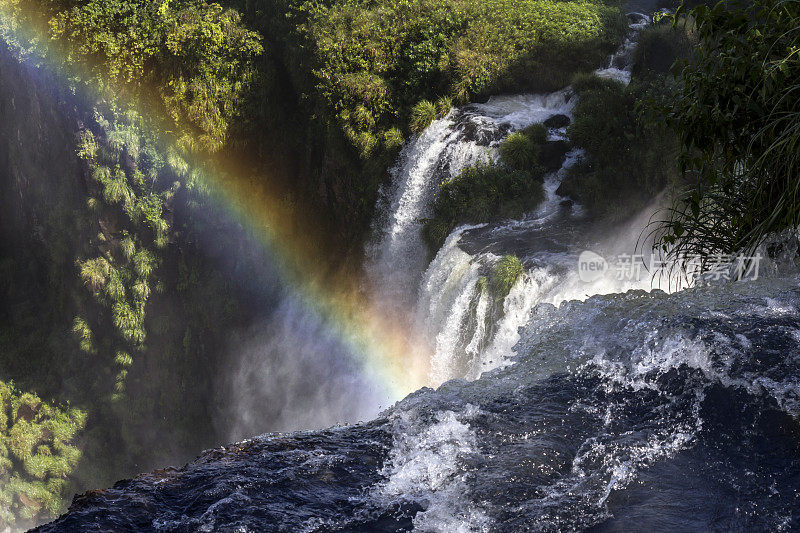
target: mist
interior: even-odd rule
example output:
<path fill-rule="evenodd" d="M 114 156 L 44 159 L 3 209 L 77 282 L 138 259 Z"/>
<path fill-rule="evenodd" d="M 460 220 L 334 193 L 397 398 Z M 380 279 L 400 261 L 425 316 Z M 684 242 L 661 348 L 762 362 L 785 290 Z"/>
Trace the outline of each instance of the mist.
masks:
<path fill-rule="evenodd" d="M 228 372 L 219 378 L 221 404 L 215 425 L 228 441 L 233 442 L 267 432 L 281 432 L 322 428 L 342 423 L 350 423 L 373 418 L 382 406 L 386 407 L 395 400 L 377 378 L 366 374 L 350 350 L 320 316 L 291 297 L 286 297 L 278 305 L 270 321 L 265 321 L 237 335 L 238 339 L 231 341 Z"/>

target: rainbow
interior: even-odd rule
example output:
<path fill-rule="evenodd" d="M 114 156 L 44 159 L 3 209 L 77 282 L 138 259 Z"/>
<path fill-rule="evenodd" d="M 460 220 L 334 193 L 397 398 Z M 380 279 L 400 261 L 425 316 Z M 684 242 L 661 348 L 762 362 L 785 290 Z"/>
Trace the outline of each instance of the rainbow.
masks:
<path fill-rule="evenodd" d="M 318 228 L 303 228 L 303 232 L 286 229 L 303 227 L 303 221 L 298 219 L 297 210 L 288 209 L 264 178 L 252 179 L 220 155 L 208 161 L 185 161 L 192 169 L 203 169 L 199 174 L 209 198 L 243 226 L 263 250 L 275 263 L 281 280 L 290 290 L 292 297 L 308 312 L 314 315 L 346 349 L 364 376 L 384 390 L 386 402 L 393 402 L 428 383 L 428 348 L 415 340 L 403 318 L 387 316 L 359 286 L 359 281 L 351 276 L 326 271 L 321 257 L 320 232 Z M 13 0 L 0 0 L 0 37 L 17 51 L 20 59 L 37 68 L 42 68 L 64 80 L 90 80 L 89 69 L 81 73 L 77 67 L 69 67 L 63 52 L 50 38 L 45 23 L 20 22 L 20 17 L 15 16 Z M 124 102 L 152 124 L 165 123 L 152 110 L 157 108 L 137 100 L 119 96 L 122 92 L 115 92 L 117 99 L 126 98 Z M 91 101 L 101 102 L 111 88 L 91 87 L 82 82 L 82 90 Z M 164 133 L 153 125 L 152 137 L 160 139 L 165 150 L 174 147 L 174 141 L 164 139 Z"/>

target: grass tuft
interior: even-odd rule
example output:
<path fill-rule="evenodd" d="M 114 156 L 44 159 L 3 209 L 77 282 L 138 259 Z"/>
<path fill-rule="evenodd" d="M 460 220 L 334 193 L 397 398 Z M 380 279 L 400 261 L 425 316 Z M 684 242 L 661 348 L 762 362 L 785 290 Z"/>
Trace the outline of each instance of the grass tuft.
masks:
<path fill-rule="evenodd" d="M 524 268 L 519 258 L 515 255 L 504 255 L 493 267 L 490 277 L 490 283 L 492 291 L 496 298 L 501 299 L 505 298 L 524 273 Z"/>
<path fill-rule="evenodd" d="M 438 118 L 439 113 L 435 104 L 427 100 L 421 100 L 412 108 L 410 127 L 413 132 L 420 135 L 432 122 Z"/>

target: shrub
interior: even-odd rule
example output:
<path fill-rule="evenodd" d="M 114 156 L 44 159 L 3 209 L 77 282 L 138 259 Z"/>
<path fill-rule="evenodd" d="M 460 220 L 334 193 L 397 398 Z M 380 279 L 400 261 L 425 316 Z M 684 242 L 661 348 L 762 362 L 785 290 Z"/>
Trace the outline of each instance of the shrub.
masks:
<path fill-rule="evenodd" d="M 146 280 L 139 280 L 133 284 L 132 288 L 132 292 L 135 299 L 139 302 L 146 302 L 150 295 L 150 289 L 149 285 Z"/>
<path fill-rule="evenodd" d="M 135 272 L 138 277 L 143 278 L 149 277 L 153 270 L 155 261 L 153 255 L 146 250 L 143 249 L 135 253 L 132 260 Z"/>
<path fill-rule="evenodd" d="M 122 300 L 125 296 L 125 287 L 118 273 L 115 269 L 112 269 L 109 276 L 108 281 L 105 286 L 104 290 L 110 301 L 115 301 Z"/>
<path fill-rule="evenodd" d="M 430 251 L 434 253 L 442 246 L 452 230 L 456 226 L 452 221 L 433 218 L 425 221 L 422 230 L 422 236 Z"/>
<path fill-rule="evenodd" d="M 384 134 L 384 145 L 387 150 L 394 151 L 399 149 L 402 145 L 404 141 L 403 135 L 401 131 L 397 128 L 393 128 L 388 130 Z"/>
<path fill-rule="evenodd" d="M 133 240 L 130 236 L 125 236 L 120 242 L 120 250 L 126 259 L 131 259 L 135 252 L 135 244 Z"/>
<path fill-rule="evenodd" d="M 89 326 L 83 318 L 75 317 L 72 330 L 76 337 L 79 341 L 80 347 L 83 352 L 92 354 L 97 352 L 95 345 L 94 336 Z"/>
<path fill-rule="evenodd" d="M 80 135 L 80 140 L 78 145 L 77 154 L 81 159 L 91 160 L 96 157 L 98 150 L 98 144 L 92 133 L 84 130 Z"/>
<path fill-rule="evenodd" d="M 437 100 L 435 105 L 436 109 L 437 118 L 441 119 L 445 117 L 449 113 L 452 108 L 453 104 L 451 98 L 447 96 L 443 96 Z"/>
<path fill-rule="evenodd" d="M 653 76 L 647 80 L 635 79 L 627 86 L 616 81 L 590 76 L 582 76 L 573 81 L 573 87 L 578 95 L 573 121 L 568 130 L 571 142 L 585 152 L 583 160 L 568 171 L 556 193 L 574 198 L 594 215 L 612 221 L 632 215 L 645 206 L 657 194 L 678 179 L 677 145 L 674 134 L 649 124 L 638 110 L 651 100 L 671 91 L 672 81 L 664 76 Z"/>
<path fill-rule="evenodd" d="M 544 198 L 544 190 L 541 182 L 542 170 L 536 166 L 532 171 L 513 170 L 493 162 L 489 162 L 466 168 L 456 177 L 442 184 L 435 198 L 432 218 L 426 221 L 423 230 L 423 236 L 432 251 L 438 250 L 451 230 L 459 223 L 479 223 L 501 218 L 515 218 L 536 207 Z"/>
<path fill-rule="evenodd" d="M 122 351 L 118 351 L 115 356 L 115 363 L 120 366 L 124 367 L 128 367 L 133 363 L 132 359 L 130 355 Z"/>
<path fill-rule="evenodd" d="M 325 2 L 297 0 L 289 3 L 289 18 L 300 33 L 297 47 L 288 62 L 296 80 L 306 76 L 302 59 L 307 52 L 318 66 L 314 78 L 320 105 L 341 121 L 343 129 L 359 127 L 357 110 L 363 106 L 371 113 L 378 134 L 397 125 L 397 119 L 410 116 L 411 131 L 418 134 L 436 117 L 445 116 L 453 99 L 462 102 L 476 95 L 502 91 L 551 90 L 565 86 L 574 72 L 593 70 L 614 50 L 626 31 L 627 21 L 613 1 L 493 0 L 479 2 L 463 2 L 455 0 L 401 0 L 389 3 L 364 0 Z"/>
<path fill-rule="evenodd" d="M 800 120 L 796 95 L 800 87 L 800 5 L 796 2 L 777 0 L 757 0 L 752 2 L 724 2 L 711 7 L 699 6 L 689 14 L 696 24 L 698 41 L 692 61 L 683 62 L 680 77 L 682 84 L 674 99 L 660 108 L 680 136 L 683 167 L 695 185 L 687 188 L 665 214 L 657 244 L 676 258 L 698 256 L 712 258 L 718 254 L 740 253 L 747 256 L 771 233 L 790 228 L 796 229 L 800 223 Z"/>
<path fill-rule="evenodd" d="M 89 0 L 85 2 L 70 2 L 71 9 L 59 8 L 60 3 L 20 2 L 22 8 L 28 7 L 47 16 L 51 33 L 69 52 L 65 57 L 80 68 L 91 61 L 91 72 L 99 86 L 114 89 L 124 87 L 148 98 L 148 104 L 156 103 L 162 106 L 164 117 L 170 118 L 179 133 L 179 144 L 189 149 L 212 152 L 218 150 L 224 141 L 232 118 L 240 107 L 245 93 L 252 79 L 254 59 L 262 52 L 259 36 L 243 27 L 237 12 L 217 5 L 190 0 L 177 3 L 161 4 L 142 0 L 126 1 Z M 115 134 L 112 139 L 123 137 L 121 142 L 130 145 L 130 136 Z"/>
<path fill-rule="evenodd" d="M 107 280 L 110 274 L 111 266 L 105 258 L 95 258 L 97 259 L 88 260 L 80 264 L 80 275 L 84 283 L 93 291 L 97 291 L 104 287 Z"/>
<path fill-rule="evenodd" d="M 515 255 L 504 255 L 493 267 L 490 276 L 490 284 L 495 298 L 502 299 L 509 294 L 511 289 L 524 274 L 524 268 L 519 258 Z"/>
<path fill-rule="evenodd" d="M 119 178 L 109 179 L 105 184 L 104 191 L 104 198 L 107 203 L 112 204 L 122 203 L 124 204 L 130 201 L 131 197 L 131 193 L 130 189 L 124 180 Z"/>
<path fill-rule="evenodd" d="M 548 129 L 543 123 L 535 123 L 521 130 L 519 132 L 532 141 L 534 144 L 539 145 L 543 144 L 547 141 Z"/>
<path fill-rule="evenodd" d="M 695 40 L 693 34 L 693 26 L 684 20 L 680 25 L 673 26 L 671 17 L 665 17 L 661 21 L 641 30 L 637 40 L 637 46 L 634 52 L 634 59 L 632 71 L 633 76 L 643 78 L 654 75 L 669 75 L 676 60 L 689 57 Z"/>

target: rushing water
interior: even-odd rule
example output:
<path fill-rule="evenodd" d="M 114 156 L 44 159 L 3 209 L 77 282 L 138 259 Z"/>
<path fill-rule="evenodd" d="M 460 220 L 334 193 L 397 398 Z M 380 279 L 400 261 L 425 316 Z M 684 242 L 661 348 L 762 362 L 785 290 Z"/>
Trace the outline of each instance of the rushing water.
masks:
<path fill-rule="evenodd" d="M 607 256 L 632 252 L 646 218 L 634 218 L 626 228 L 593 228 L 581 209 L 557 194 L 560 178 L 581 154 L 573 149 L 545 180 L 546 199 L 536 211 L 519 220 L 456 228 L 430 263 L 418 233 L 439 183 L 480 159 L 494 157 L 499 142 L 512 131 L 559 114 L 570 118 L 575 96 L 567 89 L 552 94 L 500 97 L 452 111 L 405 148 L 393 173 L 393 184 L 383 191 L 368 267 L 372 292 L 430 346 L 432 386 L 414 393 L 369 422 L 321 431 L 266 435 L 207 452 L 182 469 L 159 470 L 77 498 L 68 514 L 41 531 L 108 530 L 216 531 L 619 531 L 790 530 L 800 528 L 800 290 L 794 266 L 781 270 L 767 260 L 758 280 L 696 286 L 672 294 L 652 289 L 650 276 L 627 280 L 610 272 L 589 281 L 580 278 L 576 257 L 585 248 Z M 507 252 L 520 257 L 526 270 L 507 296 L 499 301 L 481 288 L 480 281 Z M 599 74 L 629 80 L 632 37 Z M 553 142 L 566 139 L 564 120 L 548 134 Z M 633 31 L 641 27 L 642 17 L 633 17 Z"/>
<path fill-rule="evenodd" d="M 456 110 L 437 122 L 406 147 L 393 171 L 393 185 L 383 192 L 376 220 L 377 238 L 369 250 L 371 282 L 378 298 L 389 305 L 390 313 L 412 314 L 410 327 L 430 346 L 431 384 L 438 385 L 452 378 L 476 379 L 481 373 L 508 364 L 533 307 L 542 302 L 558 303 L 565 300 L 652 286 L 650 277 L 632 280 L 607 275 L 587 285 L 578 278 L 577 255 L 585 248 L 609 252 L 636 252 L 636 241 L 646 220 L 633 220 L 628 231 L 618 227 L 610 235 L 592 231 L 581 209 L 556 193 L 564 173 L 582 156 L 579 150 L 568 151 L 566 124 L 570 123 L 576 97 L 568 88 L 549 94 L 494 97 L 484 104 L 473 104 Z M 438 184 L 457 175 L 465 166 L 496 157 L 499 144 L 511 132 L 536 123 L 550 124 L 548 138 L 551 148 L 564 155 L 544 180 L 545 200 L 534 212 L 519 220 L 456 229 L 426 269 L 426 248 L 420 237 L 422 221 L 429 213 Z M 517 254 L 527 270 L 502 303 L 495 301 L 479 283 L 504 254 Z M 629 79 L 636 34 L 648 23 L 646 16 L 635 14 L 631 16 L 631 34 L 597 74 L 627 83 Z M 420 287 L 417 296 L 408 287 Z"/>
<path fill-rule="evenodd" d="M 515 364 L 485 374 L 475 381 L 453 380 L 436 390 L 422 389 L 368 423 L 316 432 L 264 436 L 205 454 L 183 469 L 154 472 L 78 498 L 69 515 L 42 531 L 153 529 L 168 531 L 490 531 L 565 531 L 592 527 L 597 531 L 641 530 L 700 531 L 708 530 L 773 531 L 796 529 L 800 517 L 800 291 L 797 278 L 775 279 L 691 289 L 670 295 L 637 291 L 536 307 L 518 344 Z"/>

